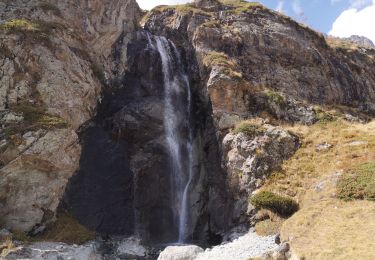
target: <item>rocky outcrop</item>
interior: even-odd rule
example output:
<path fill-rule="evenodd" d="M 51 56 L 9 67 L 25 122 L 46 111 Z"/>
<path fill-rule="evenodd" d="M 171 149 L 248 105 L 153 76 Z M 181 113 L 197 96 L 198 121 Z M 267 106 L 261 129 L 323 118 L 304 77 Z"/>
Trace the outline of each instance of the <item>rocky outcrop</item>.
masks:
<path fill-rule="evenodd" d="M 197 1 L 195 6 L 191 5 L 184 8 L 156 8 L 149 14 L 149 18 L 145 23 L 145 28 L 153 33 L 166 36 L 182 46 L 197 57 L 200 74 L 207 84 L 207 91 L 212 102 L 214 115 L 218 123 L 223 116 L 231 115 L 245 118 L 253 115 L 249 110 L 252 100 L 253 93 L 265 88 L 284 93 L 289 97 L 298 101 L 306 101 L 316 104 L 339 104 L 356 107 L 371 114 L 375 112 L 373 105 L 375 98 L 374 85 L 375 81 L 373 69 L 374 61 L 374 52 L 370 50 L 356 50 L 336 49 L 329 47 L 321 34 L 299 24 L 285 16 L 267 9 L 259 4 L 235 1 L 220 5 L 216 5 L 216 10 L 200 9 L 201 1 Z"/>
<path fill-rule="evenodd" d="M 250 210 L 248 199 L 254 191 L 262 186 L 264 182 L 271 172 L 279 167 L 283 161 L 292 156 L 299 147 L 299 141 L 297 137 L 279 127 L 275 127 L 270 125 L 248 124 L 246 131 L 240 131 L 227 134 L 223 140 L 223 153 L 225 157 L 225 164 L 228 175 L 227 178 L 231 192 L 235 197 L 235 203 L 233 217 L 237 223 L 247 223 L 249 216 L 248 208 Z"/>
<path fill-rule="evenodd" d="M 80 1 L 74 6 L 66 1 L 16 1 L 0 1 L 0 112 L 1 116 L 0 191 L 0 216 L 6 227 L 20 231 L 31 231 L 35 226 L 52 220 L 65 190 L 66 184 L 78 167 L 81 150 L 76 130 L 94 116 L 105 79 L 104 69 L 107 65 L 98 65 L 99 60 L 110 54 L 111 47 L 121 33 L 131 32 L 136 29 L 141 12 L 136 2 L 131 0 L 115 1 Z"/>

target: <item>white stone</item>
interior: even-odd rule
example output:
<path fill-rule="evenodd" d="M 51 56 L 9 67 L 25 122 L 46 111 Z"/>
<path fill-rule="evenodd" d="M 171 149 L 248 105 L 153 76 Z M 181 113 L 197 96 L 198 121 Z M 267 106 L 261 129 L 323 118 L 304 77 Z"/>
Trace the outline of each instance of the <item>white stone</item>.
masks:
<path fill-rule="evenodd" d="M 197 246 L 193 245 L 188 245 L 190 246 L 170 246 L 168 247 L 159 255 L 158 260 L 191 260 L 196 259 L 197 255 L 205 251 L 201 248 Z"/>

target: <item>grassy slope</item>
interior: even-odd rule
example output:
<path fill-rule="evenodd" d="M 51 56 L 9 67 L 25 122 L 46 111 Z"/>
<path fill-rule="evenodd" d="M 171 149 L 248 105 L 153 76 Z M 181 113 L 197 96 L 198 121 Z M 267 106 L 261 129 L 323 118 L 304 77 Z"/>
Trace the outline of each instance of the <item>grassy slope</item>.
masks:
<path fill-rule="evenodd" d="M 278 172 L 275 172 L 263 189 L 274 191 L 278 193 L 293 196 L 300 202 L 301 210 L 283 224 L 281 235 L 283 240 L 290 240 L 293 252 L 300 257 L 306 257 L 306 259 L 375 259 L 375 249 L 373 245 L 373 234 L 375 234 L 375 203 L 370 201 L 352 201 L 346 202 L 338 199 L 336 195 L 336 184 L 340 174 L 361 164 L 375 160 L 375 121 L 367 124 L 353 124 L 339 120 L 325 124 L 318 124 L 309 127 L 305 126 L 290 127 L 291 130 L 299 134 L 303 140 L 303 147 L 296 153 L 294 157 L 287 161 Z M 327 142 L 333 145 L 331 149 L 324 151 L 316 152 L 316 145 Z M 358 145 L 349 145 L 355 141 L 364 141 L 368 143 Z"/>

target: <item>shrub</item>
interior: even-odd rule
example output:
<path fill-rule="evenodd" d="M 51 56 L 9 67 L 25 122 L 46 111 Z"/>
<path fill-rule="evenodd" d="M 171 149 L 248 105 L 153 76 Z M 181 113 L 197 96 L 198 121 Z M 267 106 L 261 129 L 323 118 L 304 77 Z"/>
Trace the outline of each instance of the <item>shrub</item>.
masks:
<path fill-rule="evenodd" d="M 315 110 L 316 117 L 319 123 L 324 124 L 325 124 L 336 121 L 337 119 L 334 115 L 319 108 L 315 108 L 314 110 Z"/>
<path fill-rule="evenodd" d="M 337 194 L 338 198 L 348 201 L 356 199 L 364 200 L 363 199 L 375 201 L 375 161 L 372 162 L 365 164 L 359 166 L 344 173 L 339 179 L 337 185 Z"/>
<path fill-rule="evenodd" d="M 278 195 L 274 193 L 266 191 L 263 191 L 258 193 L 251 197 L 250 201 L 253 206 L 259 209 L 267 209 L 281 216 L 285 216 L 286 217 L 290 216 L 299 210 L 299 206 L 297 202 L 294 200 L 290 198 Z"/>
<path fill-rule="evenodd" d="M 280 106 L 282 106 L 286 105 L 286 101 L 284 97 L 280 93 L 270 90 L 265 92 L 268 101 L 276 104 Z"/>
<path fill-rule="evenodd" d="M 40 30 L 40 29 L 37 23 L 24 19 L 13 19 L 0 24 L 0 29 L 4 30 L 8 32 L 17 32 L 21 31 L 22 32 L 26 31 L 35 32 Z"/>
<path fill-rule="evenodd" d="M 235 128 L 234 133 L 236 134 L 243 133 L 251 137 L 255 137 L 255 136 L 264 134 L 265 130 L 262 126 L 250 123 L 251 122 L 243 122 L 241 123 Z"/>

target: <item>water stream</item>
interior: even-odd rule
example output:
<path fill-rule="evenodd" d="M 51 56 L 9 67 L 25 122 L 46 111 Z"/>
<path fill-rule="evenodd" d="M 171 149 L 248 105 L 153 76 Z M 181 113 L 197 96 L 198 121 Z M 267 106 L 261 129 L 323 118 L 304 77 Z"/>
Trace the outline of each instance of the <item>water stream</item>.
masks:
<path fill-rule="evenodd" d="M 191 92 L 188 78 L 185 72 L 181 59 L 180 54 L 174 44 L 163 37 L 152 36 L 148 35 L 149 45 L 159 52 L 162 64 L 164 88 L 164 125 L 170 164 L 171 196 L 171 207 L 173 210 L 175 218 L 175 224 L 178 229 L 178 242 L 183 243 L 188 236 L 189 218 L 190 209 L 189 192 L 193 178 L 192 155 L 193 153 L 191 121 Z"/>

